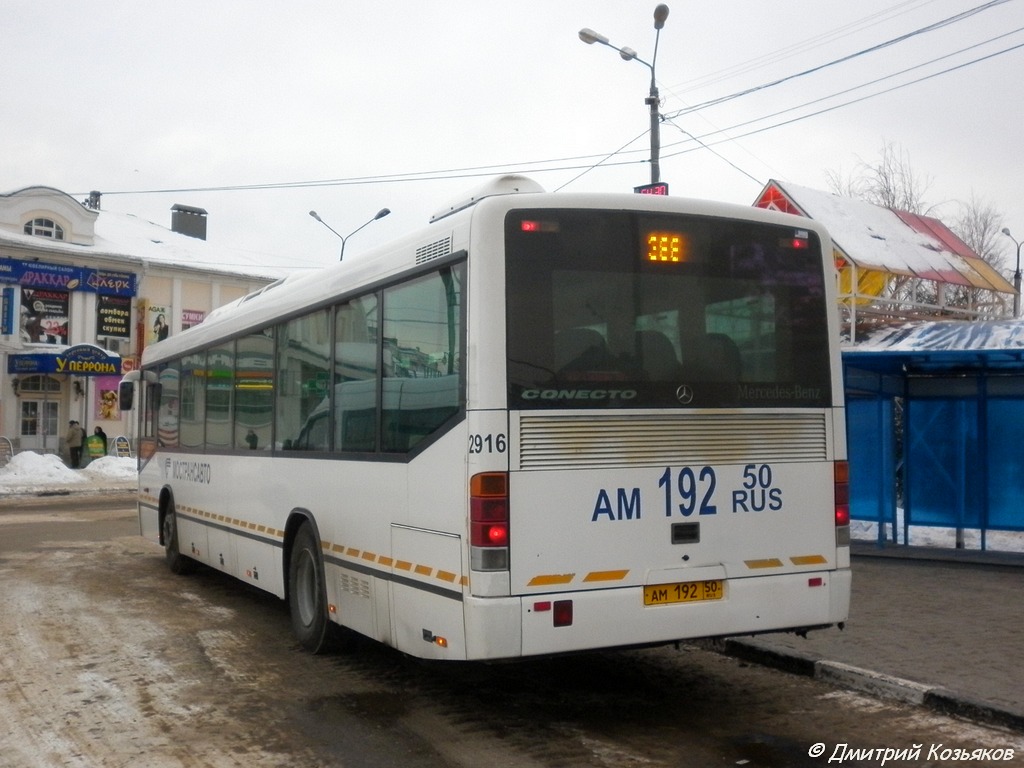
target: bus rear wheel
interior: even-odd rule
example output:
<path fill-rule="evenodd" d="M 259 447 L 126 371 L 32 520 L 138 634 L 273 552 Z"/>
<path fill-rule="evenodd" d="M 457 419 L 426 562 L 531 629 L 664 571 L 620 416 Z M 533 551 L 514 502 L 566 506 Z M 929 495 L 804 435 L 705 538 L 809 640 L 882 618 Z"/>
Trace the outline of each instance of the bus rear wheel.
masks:
<path fill-rule="evenodd" d="M 180 575 L 190 573 L 195 569 L 195 561 L 180 553 L 177 524 L 174 503 L 170 502 L 164 516 L 162 524 L 162 537 L 164 545 L 166 562 L 171 572 Z"/>
<path fill-rule="evenodd" d="M 310 653 L 319 654 L 331 649 L 332 631 L 328 612 L 322 555 L 319 542 L 310 523 L 304 521 L 298 530 L 292 545 L 289 568 L 288 585 L 289 606 L 293 631 L 301 647 Z"/>

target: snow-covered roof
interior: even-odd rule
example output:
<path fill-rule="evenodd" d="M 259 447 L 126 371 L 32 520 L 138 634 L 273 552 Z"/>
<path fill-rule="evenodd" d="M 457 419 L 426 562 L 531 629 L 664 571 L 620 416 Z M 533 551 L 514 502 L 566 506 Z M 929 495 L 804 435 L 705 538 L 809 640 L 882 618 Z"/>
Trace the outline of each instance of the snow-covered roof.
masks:
<path fill-rule="evenodd" d="M 1024 320 L 996 320 L 992 321 L 939 321 L 920 323 L 911 323 L 898 327 L 893 327 L 880 330 L 847 351 L 856 353 L 887 352 L 912 352 L 1010 350 L 1024 350 Z"/>
<path fill-rule="evenodd" d="M 97 247 L 108 251 L 137 257 L 148 263 L 172 266 L 184 266 L 209 270 L 275 279 L 282 277 L 285 271 L 261 265 L 248 251 L 213 245 L 206 241 L 172 231 L 159 225 L 129 214 L 101 211 L 95 226 Z"/>
<path fill-rule="evenodd" d="M 859 388 L 866 380 L 856 372 L 869 372 L 903 378 L 909 373 L 945 375 L 984 370 L 1018 373 L 1024 372 L 1024 320 L 999 320 L 995 321 L 939 321 L 907 324 L 878 331 L 861 343 L 842 349 L 848 387 Z"/>
<path fill-rule="evenodd" d="M 780 191 L 804 215 L 825 225 L 842 257 L 860 268 L 1013 294 L 1013 286 L 994 270 L 937 219 L 895 211 L 852 198 L 845 197 L 791 183 L 773 180 L 767 185 Z M 767 187 L 759 197 L 759 205 L 766 195 Z"/>
<path fill-rule="evenodd" d="M 86 255 L 154 266 L 181 267 L 266 280 L 281 278 L 287 271 L 261 265 L 258 258 L 246 250 L 213 245 L 207 241 L 175 232 L 167 228 L 133 215 L 109 211 L 99 211 L 94 223 L 94 236 L 92 244 L 86 245 L 35 236 L 0 228 L 0 244 L 53 253 L 63 252 L 75 257 Z"/>

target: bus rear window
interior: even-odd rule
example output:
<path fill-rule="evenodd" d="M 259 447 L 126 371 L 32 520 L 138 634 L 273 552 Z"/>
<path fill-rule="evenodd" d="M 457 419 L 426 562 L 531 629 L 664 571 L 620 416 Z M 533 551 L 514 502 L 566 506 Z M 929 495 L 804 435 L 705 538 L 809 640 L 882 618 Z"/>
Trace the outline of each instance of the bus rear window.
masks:
<path fill-rule="evenodd" d="M 509 212 L 505 227 L 509 406 L 515 408 L 772 407 L 821 407 L 831 405 L 829 346 L 824 264 L 818 239 L 812 231 L 733 219 L 618 211 L 545 209 Z"/>

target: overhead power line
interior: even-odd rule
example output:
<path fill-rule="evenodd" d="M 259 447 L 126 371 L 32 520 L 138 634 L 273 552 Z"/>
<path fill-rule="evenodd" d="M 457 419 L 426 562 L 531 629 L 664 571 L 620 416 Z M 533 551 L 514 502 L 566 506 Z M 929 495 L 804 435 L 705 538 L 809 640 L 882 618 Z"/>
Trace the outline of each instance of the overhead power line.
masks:
<path fill-rule="evenodd" d="M 424 171 L 289 182 L 276 182 L 240 185 L 232 185 L 103 191 L 104 195 L 174 194 L 208 192 L 264 191 L 269 190 L 394 183 L 480 177 L 502 172 L 531 172 L 535 173 L 587 169 L 600 165 L 625 165 L 641 163 L 647 160 L 622 160 L 612 163 L 607 162 L 608 158 L 625 151 L 627 145 L 611 153 L 508 163 Z M 532 167 L 591 160 L 599 157 L 599 162 L 548 167 Z M 77 197 L 88 194 L 87 192 L 72 192 L 70 196 Z M 645 132 L 629 143 L 633 142 L 647 134 Z"/>
<path fill-rule="evenodd" d="M 668 119 L 674 118 L 720 104 L 794 80 L 887 48 L 912 38 L 962 21 L 984 11 L 1009 1 L 1007 0 L 990 0 L 989 2 L 913 31 L 833 60 L 781 78 L 691 106 L 664 116 Z"/>
<path fill-rule="evenodd" d="M 790 58 L 800 53 L 827 45 L 856 32 L 872 27 L 913 10 L 907 6 L 931 4 L 937 0 L 905 0 L 905 1 L 825 33 L 817 34 L 803 40 L 754 58 L 730 66 L 718 71 L 705 74 L 672 86 L 663 86 L 669 93 L 709 86 Z"/>
<path fill-rule="evenodd" d="M 822 109 L 749 131 L 738 136 L 726 137 L 710 143 L 708 147 L 758 134 L 770 130 L 788 125 L 838 109 L 905 88 L 966 67 L 1019 49 L 1024 48 L 1024 42 L 1010 47 L 910 81 L 870 94 Z M 701 147 L 692 147 L 666 156 L 671 157 L 694 151 Z M 728 131 L 736 127 L 712 132 L 699 138 L 704 138 Z M 739 125 L 747 125 L 754 120 Z"/>
<path fill-rule="evenodd" d="M 666 157 L 678 156 L 701 148 L 710 150 L 714 146 L 788 125 L 937 77 L 1020 48 L 1024 45 L 1017 45 L 905 83 L 803 115 L 752 130 L 738 136 L 726 137 L 705 144 L 705 139 L 716 136 L 858 90 L 1016 33 L 1019 29 L 904 70 L 805 103 L 697 136 L 681 128 L 674 120 L 688 114 L 784 83 L 891 46 L 919 35 L 957 23 L 1010 0 L 991 0 L 973 8 L 870 47 L 797 73 L 663 115 L 662 119 L 671 124 L 687 136 L 685 140 L 667 145 L 663 149 L 694 143 L 700 145 L 662 155 Z M 629 154 L 639 155 L 647 150 L 627 150 L 629 146 L 648 134 L 646 130 L 618 149 L 606 154 L 577 156 L 518 162 L 412 172 L 298 181 L 216 186 L 104 191 L 104 195 L 167 194 L 256 191 L 398 183 L 481 177 L 510 172 L 535 173 L 582 171 L 556 189 L 562 189 L 597 167 L 611 167 L 648 163 L 650 158 L 621 159 L 611 162 L 611 158 Z M 748 177 L 755 178 L 719 154 L 713 153 Z M 88 192 L 71 193 L 77 197 Z"/>
<path fill-rule="evenodd" d="M 777 117 L 875 85 L 981 47 L 988 44 L 1024 31 L 1024 26 L 1011 31 L 930 60 L 848 88 L 793 106 L 735 124 L 729 127 L 702 134 L 701 139 L 731 131 Z M 836 108 L 888 93 L 899 88 L 914 84 L 1020 48 L 1024 43 L 1005 49 L 909 82 L 870 94 L 862 98 L 836 105 Z"/>

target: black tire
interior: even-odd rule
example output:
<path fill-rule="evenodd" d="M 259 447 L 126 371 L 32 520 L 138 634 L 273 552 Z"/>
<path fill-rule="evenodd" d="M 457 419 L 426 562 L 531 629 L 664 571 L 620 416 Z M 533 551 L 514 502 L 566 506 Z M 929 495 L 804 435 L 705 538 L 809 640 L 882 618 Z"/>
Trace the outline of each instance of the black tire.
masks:
<path fill-rule="evenodd" d="M 164 516 L 162 526 L 162 536 L 164 544 L 166 562 L 171 572 L 178 575 L 188 574 L 195 570 L 196 562 L 180 552 L 175 510 L 173 502 L 170 502 Z"/>
<path fill-rule="evenodd" d="M 334 633 L 332 631 L 328 611 L 322 554 L 319 541 L 310 522 L 303 522 L 297 532 L 291 550 L 288 579 L 289 608 L 294 635 L 303 649 L 315 655 L 332 650 Z"/>

